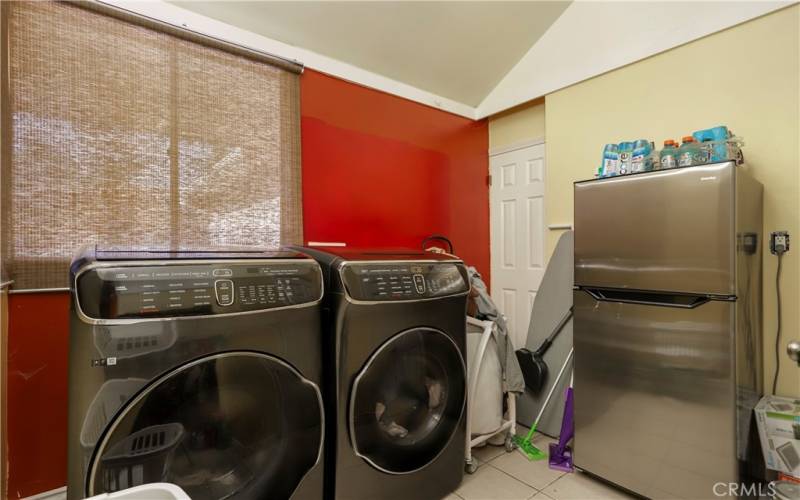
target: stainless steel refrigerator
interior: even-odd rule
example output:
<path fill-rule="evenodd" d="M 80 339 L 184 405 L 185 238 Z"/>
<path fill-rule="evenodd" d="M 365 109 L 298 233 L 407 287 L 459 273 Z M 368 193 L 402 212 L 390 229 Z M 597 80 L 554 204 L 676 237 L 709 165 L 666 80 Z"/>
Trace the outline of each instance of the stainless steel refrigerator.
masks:
<path fill-rule="evenodd" d="M 574 183 L 575 222 L 574 361 L 575 426 L 574 461 L 579 468 L 648 498 L 715 498 L 717 493 L 729 491 L 726 484 L 747 480 L 758 473 L 760 453 L 751 410 L 762 393 L 761 298 L 762 186 L 748 174 L 747 167 L 728 162 L 695 167 L 666 170 Z"/>

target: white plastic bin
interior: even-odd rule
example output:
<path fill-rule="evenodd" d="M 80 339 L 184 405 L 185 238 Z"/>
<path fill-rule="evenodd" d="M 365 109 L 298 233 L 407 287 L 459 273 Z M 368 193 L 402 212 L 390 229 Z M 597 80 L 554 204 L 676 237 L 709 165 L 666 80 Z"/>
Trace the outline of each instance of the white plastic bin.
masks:
<path fill-rule="evenodd" d="M 494 433 L 503 424 L 503 406 L 502 371 L 497 352 L 497 345 L 493 338 L 489 338 L 480 359 L 477 355 L 484 337 L 484 328 L 469 324 L 467 334 L 468 372 L 469 383 L 475 385 L 470 387 L 470 394 L 473 398 L 470 403 L 470 424 L 471 438 L 481 435 Z M 475 371 L 480 367 L 480 376 L 476 378 Z"/>
<path fill-rule="evenodd" d="M 465 472 L 472 475 L 477 469 L 477 463 L 472 456 L 472 448 L 481 445 L 496 435 L 505 435 L 505 445 L 507 453 L 513 451 L 514 445 L 511 438 L 516 432 L 516 396 L 510 392 L 505 394 L 507 406 L 507 419 L 497 419 L 497 415 L 502 415 L 502 373 L 493 336 L 494 323 L 490 321 L 483 321 L 467 316 L 469 370 L 468 375 L 468 387 L 465 462 Z M 469 339 L 477 334 L 479 337 L 477 346 Z M 477 393 L 479 389 L 484 390 L 485 394 L 478 398 Z M 478 431 L 474 430 L 474 423 L 483 428 Z M 489 352 L 489 345 L 494 346 L 494 352 Z M 469 344 L 474 344 L 470 350 Z M 492 430 L 484 432 L 488 428 Z"/>
<path fill-rule="evenodd" d="M 111 493 L 107 493 L 88 498 L 87 500 L 192 500 L 179 486 L 168 483 L 151 483 Z"/>

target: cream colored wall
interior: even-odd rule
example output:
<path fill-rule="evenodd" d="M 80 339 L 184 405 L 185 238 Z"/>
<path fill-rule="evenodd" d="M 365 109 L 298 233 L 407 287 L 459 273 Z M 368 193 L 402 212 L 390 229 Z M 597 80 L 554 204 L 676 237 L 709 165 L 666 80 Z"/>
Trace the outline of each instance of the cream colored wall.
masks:
<path fill-rule="evenodd" d="M 489 118 L 489 142 L 490 150 L 515 144 L 535 139 L 545 138 L 545 99 L 538 99 Z"/>
<path fill-rule="evenodd" d="M 746 141 L 744 152 L 748 167 L 765 188 L 764 209 L 764 231 L 789 230 L 796 244 L 784 257 L 782 278 L 783 326 L 780 357 L 782 369 L 777 393 L 789 396 L 800 396 L 800 368 L 791 365 L 785 353 L 786 341 L 800 337 L 800 156 L 800 7 L 796 5 L 559 91 L 546 97 L 546 215 L 548 224 L 570 222 L 573 218 L 573 181 L 593 177 L 604 143 L 647 137 L 660 143 L 667 138 L 678 138 L 698 129 L 725 123 Z M 764 250 L 764 322 L 765 384 L 771 385 L 773 375 L 776 307 L 775 288 L 776 257 Z M 525 109 L 519 117 L 506 116 L 501 119 L 509 123 L 523 122 L 530 111 Z M 552 252 L 559 233 L 548 233 L 547 254 Z M 490 144 L 494 145 L 492 137 L 493 122 L 490 122 Z M 503 131 L 502 137 L 515 134 Z"/>

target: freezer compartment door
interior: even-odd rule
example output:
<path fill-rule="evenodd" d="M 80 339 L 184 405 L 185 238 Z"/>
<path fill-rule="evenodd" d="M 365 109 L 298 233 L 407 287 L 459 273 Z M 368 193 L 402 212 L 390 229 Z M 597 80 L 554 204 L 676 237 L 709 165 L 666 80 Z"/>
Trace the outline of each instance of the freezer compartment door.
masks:
<path fill-rule="evenodd" d="M 734 270 L 735 235 L 734 226 L 734 188 L 735 166 L 732 162 L 678 169 L 575 183 L 575 284 L 585 286 L 692 293 L 714 295 L 735 295 Z"/>
<path fill-rule="evenodd" d="M 578 467 L 649 498 L 714 499 L 714 483 L 737 481 L 736 418 L 733 369 L 733 340 L 734 302 L 700 301 L 690 307 L 659 305 L 649 305 L 647 297 L 623 302 L 599 300 L 583 290 L 576 290 L 574 298 L 574 327 L 575 463 Z"/>

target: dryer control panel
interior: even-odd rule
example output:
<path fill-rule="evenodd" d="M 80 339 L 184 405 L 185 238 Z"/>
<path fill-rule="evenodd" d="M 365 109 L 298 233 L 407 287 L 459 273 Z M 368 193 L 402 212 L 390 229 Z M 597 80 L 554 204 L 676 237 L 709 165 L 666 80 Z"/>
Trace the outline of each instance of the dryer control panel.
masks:
<path fill-rule="evenodd" d="M 463 294 L 469 291 L 467 275 L 463 264 L 454 262 L 381 262 L 355 263 L 345 264 L 342 269 L 342 278 L 348 295 L 355 300 L 364 301 L 401 301 L 433 298 Z"/>
<path fill-rule="evenodd" d="M 290 261 L 216 262 L 212 264 L 174 264 L 130 266 L 96 267 L 77 275 L 78 303 L 83 314 L 93 319 L 156 318 L 183 316 L 200 316 L 264 310 L 318 301 L 322 295 L 321 269 L 314 261 L 298 259 L 294 262 Z"/>

